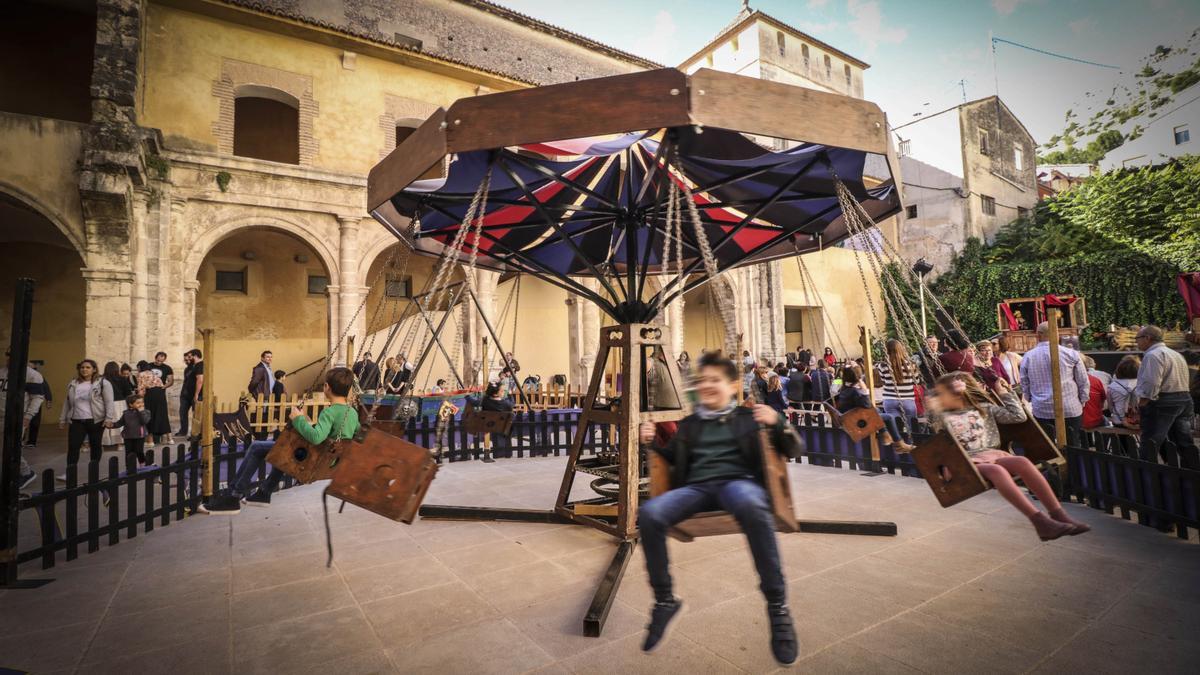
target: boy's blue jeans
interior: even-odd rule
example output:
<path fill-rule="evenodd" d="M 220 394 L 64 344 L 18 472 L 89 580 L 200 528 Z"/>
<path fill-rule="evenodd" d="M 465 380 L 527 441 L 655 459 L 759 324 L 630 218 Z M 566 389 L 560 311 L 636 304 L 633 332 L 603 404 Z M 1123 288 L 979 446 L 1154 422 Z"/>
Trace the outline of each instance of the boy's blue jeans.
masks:
<path fill-rule="evenodd" d="M 666 539 L 669 528 L 698 513 L 723 509 L 736 519 L 747 538 L 760 579 L 760 588 L 769 603 L 784 603 L 786 598 L 786 588 L 776 541 L 774 517 L 766 491 L 758 482 L 748 478 L 714 480 L 673 489 L 648 501 L 640 507 L 638 524 L 650 582 L 657 601 L 672 598 L 672 582 L 669 572 Z"/>
<path fill-rule="evenodd" d="M 231 487 L 238 492 L 244 494 L 249 490 L 250 484 L 268 454 L 274 445 L 275 440 L 257 440 L 252 442 L 248 449 Z M 282 478 L 283 473 L 280 469 L 273 467 L 265 480 L 260 486 L 260 490 L 265 494 L 269 494 L 275 490 Z"/>

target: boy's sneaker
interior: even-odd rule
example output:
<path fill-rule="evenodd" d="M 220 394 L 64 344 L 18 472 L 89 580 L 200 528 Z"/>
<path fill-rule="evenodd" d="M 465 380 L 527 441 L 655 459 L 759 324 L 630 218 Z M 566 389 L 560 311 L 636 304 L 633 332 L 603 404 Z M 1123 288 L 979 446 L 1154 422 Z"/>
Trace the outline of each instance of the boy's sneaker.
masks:
<path fill-rule="evenodd" d="M 774 657 L 779 664 L 786 666 L 791 665 L 796 661 L 799 651 L 799 645 L 795 632 L 791 615 L 786 605 L 773 603 L 768 605 L 768 614 L 771 627 L 771 646 Z"/>
<path fill-rule="evenodd" d="M 647 627 L 647 633 L 642 648 L 643 652 L 650 653 L 663 644 L 668 636 L 672 621 L 681 611 L 683 603 L 678 597 L 667 601 L 656 602 L 652 610 L 650 623 Z"/>
<path fill-rule="evenodd" d="M 214 515 L 235 515 L 240 513 L 241 507 L 240 502 L 235 496 L 222 493 L 218 493 L 211 496 L 207 503 L 201 503 L 198 508 L 199 513 Z"/>
<path fill-rule="evenodd" d="M 249 505 L 262 507 L 269 506 L 271 501 L 271 497 L 270 494 L 265 493 L 260 490 L 256 490 L 251 494 L 243 499 L 244 502 Z"/>
<path fill-rule="evenodd" d="M 36 472 L 31 471 L 26 474 L 21 474 L 19 482 L 18 489 L 22 489 L 34 482 L 36 478 Z"/>

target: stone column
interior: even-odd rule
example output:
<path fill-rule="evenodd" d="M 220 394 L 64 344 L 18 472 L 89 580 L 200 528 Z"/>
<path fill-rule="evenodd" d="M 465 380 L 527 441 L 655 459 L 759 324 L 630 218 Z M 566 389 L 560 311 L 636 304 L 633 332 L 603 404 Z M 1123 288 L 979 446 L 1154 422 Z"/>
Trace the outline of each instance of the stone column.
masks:
<path fill-rule="evenodd" d="M 341 334 L 341 324 L 339 303 L 341 286 L 331 284 L 326 288 L 328 308 L 328 344 L 326 353 L 338 346 L 330 366 L 345 366 L 345 353 L 341 346 L 337 344 Z"/>
<path fill-rule="evenodd" d="M 483 385 L 494 373 L 484 373 L 482 342 L 485 337 L 489 341 L 488 357 L 494 365 L 501 362 L 497 351 L 501 346 L 493 344 L 489 333 L 482 317 L 486 317 L 499 334 L 503 329 L 496 325 L 497 306 L 496 295 L 500 274 L 489 270 L 477 269 L 475 273 L 475 292 L 478 299 L 480 311 L 476 311 L 467 298 L 469 321 L 465 324 L 469 331 L 464 333 L 464 349 L 470 348 L 463 356 L 464 365 L 463 369 L 472 382 Z M 514 278 L 513 283 L 518 283 Z"/>
<path fill-rule="evenodd" d="M 781 261 L 772 261 L 762 265 L 761 269 L 766 281 L 762 285 L 767 294 L 760 305 L 761 309 L 761 318 L 760 322 L 763 327 L 764 353 L 770 356 L 773 363 L 783 360 L 783 355 L 787 351 L 784 316 L 784 305 Z"/>
<path fill-rule="evenodd" d="M 164 350 L 169 351 L 169 359 L 175 361 L 181 359 L 182 352 L 192 348 L 199 336 L 181 331 L 180 327 L 187 322 L 186 283 L 184 276 L 185 240 L 189 231 L 185 215 L 188 200 L 181 197 L 172 197 L 170 201 L 169 222 L 162 237 L 166 254 L 165 264 L 160 266 L 160 284 L 166 292 L 162 293 L 165 302 L 160 301 L 160 308 L 165 319 Z M 182 370 L 175 378 L 182 388 Z"/>
<path fill-rule="evenodd" d="M 579 386 L 586 389 L 589 384 L 599 345 L 599 334 L 601 323 L 600 309 L 592 303 L 576 296 L 576 301 L 580 304 L 581 328 L 580 333 L 581 355 L 579 361 L 576 365 L 578 377 L 575 383 Z M 583 285 L 594 291 L 599 291 L 599 283 L 594 277 L 581 280 Z"/>
<path fill-rule="evenodd" d="M 131 293 L 131 315 L 128 351 L 123 352 L 125 361 L 135 364 L 137 359 L 146 359 L 148 354 L 147 339 L 152 327 L 148 317 L 147 289 L 148 275 L 147 262 L 152 253 L 147 250 L 146 235 L 148 216 L 149 191 L 140 189 L 133 191 L 133 229 L 130 239 L 131 258 L 133 263 L 134 281 Z"/>
<path fill-rule="evenodd" d="M 355 336 L 356 352 L 367 339 L 365 332 L 365 320 L 362 312 L 355 316 L 366 290 L 358 278 L 359 247 L 358 240 L 360 218 L 351 216 L 338 216 L 340 236 L 339 240 L 338 301 L 338 328 L 334 333 L 334 341 L 344 334 Z M 348 361 L 344 345 L 337 345 L 343 361 Z M 356 353 L 354 359 L 361 355 Z"/>
<path fill-rule="evenodd" d="M 184 343 L 190 345 L 185 347 L 185 351 L 193 347 L 201 348 L 198 343 L 200 338 L 196 332 L 197 328 L 195 324 L 196 310 L 200 284 L 199 280 L 192 279 L 183 281 L 179 330 Z"/>
<path fill-rule="evenodd" d="M 81 269 L 85 284 L 85 355 L 102 363 L 119 355 L 128 353 L 130 349 L 129 341 L 132 312 L 131 295 L 135 278 L 133 273 L 127 269 L 90 268 Z"/>

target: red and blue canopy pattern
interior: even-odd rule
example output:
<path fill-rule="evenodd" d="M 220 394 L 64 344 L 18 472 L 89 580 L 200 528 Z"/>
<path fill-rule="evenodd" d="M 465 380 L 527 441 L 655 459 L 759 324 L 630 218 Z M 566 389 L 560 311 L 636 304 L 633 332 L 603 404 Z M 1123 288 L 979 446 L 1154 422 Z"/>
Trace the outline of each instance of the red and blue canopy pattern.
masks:
<path fill-rule="evenodd" d="M 491 176 L 478 250 L 478 265 L 496 270 L 529 273 L 589 297 L 614 317 L 621 302 L 640 302 L 646 276 L 676 271 L 673 246 L 669 270 L 662 270 L 663 248 L 666 241 L 668 180 L 690 189 L 719 271 L 814 250 L 838 242 L 848 235 L 833 185 L 839 178 L 877 221 L 900 210 L 900 197 L 891 179 L 868 189 L 862 177 L 869 153 L 808 143 L 773 152 L 738 132 L 682 127 L 628 134 L 606 140 L 580 139 L 464 153 L 453 156 L 445 178 L 417 181 L 393 197 L 392 204 L 402 214 L 419 214 L 419 231 L 394 226 L 395 233 L 418 251 L 439 256 L 454 240 L 476 191 L 490 168 Z M 683 277 L 647 302 L 653 309 L 705 281 L 701 253 L 687 208 L 682 209 Z M 571 277 L 597 277 L 608 295 L 597 294 Z M 466 258 L 475 244 L 473 234 L 467 234 L 459 257 Z"/>

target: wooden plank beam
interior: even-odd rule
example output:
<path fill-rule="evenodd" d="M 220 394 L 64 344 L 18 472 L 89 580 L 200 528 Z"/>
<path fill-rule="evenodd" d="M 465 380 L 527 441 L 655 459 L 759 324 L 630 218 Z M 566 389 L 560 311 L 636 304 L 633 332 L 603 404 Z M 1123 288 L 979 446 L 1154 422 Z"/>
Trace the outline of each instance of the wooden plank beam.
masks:
<path fill-rule="evenodd" d="M 887 156 L 888 150 L 886 119 L 881 109 L 873 103 L 859 99 L 776 82 L 772 82 L 701 68 L 689 77 L 692 119 L 695 123 L 754 134 L 860 150 Z"/>
<path fill-rule="evenodd" d="M 676 68 L 663 69 L 459 99 L 446 112 L 448 146 L 450 153 L 661 128 L 688 124 L 687 77 Z"/>
<path fill-rule="evenodd" d="M 368 212 L 376 210 L 434 166 L 441 162 L 448 155 L 446 133 L 443 124 L 446 118 L 446 110 L 439 108 L 400 145 L 372 168 L 368 176 Z"/>

